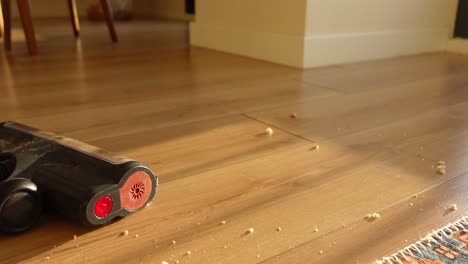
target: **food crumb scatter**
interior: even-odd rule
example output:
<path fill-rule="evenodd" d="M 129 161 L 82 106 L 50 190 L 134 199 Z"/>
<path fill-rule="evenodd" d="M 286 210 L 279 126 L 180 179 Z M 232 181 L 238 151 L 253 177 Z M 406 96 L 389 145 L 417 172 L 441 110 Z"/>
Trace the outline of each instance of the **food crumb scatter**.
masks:
<path fill-rule="evenodd" d="M 404 242 L 407 243 L 409 241 L 405 239 Z"/>
<path fill-rule="evenodd" d="M 46 257 L 44 257 L 43 260 L 49 260 L 51 258 L 48 256 Z"/>
<path fill-rule="evenodd" d="M 170 264 L 166 261 L 162 261 L 161 264 Z"/>
<path fill-rule="evenodd" d="M 76 240 L 77 239 L 77 235 L 73 235 L 73 240 Z"/>
<path fill-rule="evenodd" d="M 137 234 L 136 233 L 135 238 L 138 238 L 140 236 Z"/>
<path fill-rule="evenodd" d="M 77 248 L 80 246 L 78 244 L 74 246 Z"/>
<path fill-rule="evenodd" d="M 282 232 L 282 228 L 281 227 L 277 227 L 276 231 L 280 232 L 281 230 Z"/>
<path fill-rule="evenodd" d="M 320 249 L 319 254 L 323 254 L 323 251 L 321 250 Z"/>
<path fill-rule="evenodd" d="M 365 218 L 369 220 L 375 220 L 380 218 L 382 216 L 378 213 L 371 213 L 373 214 L 368 214 Z"/>
<path fill-rule="evenodd" d="M 226 224 L 226 220 L 225 222 L 224 220 L 220 222 L 221 225 L 225 225 Z"/>
<path fill-rule="evenodd" d="M 266 134 L 271 136 L 272 134 L 273 136 L 273 129 L 269 127 L 268 127 L 265 131 Z"/>
<path fill-rule="evenodd" d="M 229 247 L 226 245 L 223 246 L 225 249 Z"/>
<path fill-rule="evenodd" d="M 124 230 L 121 234 L 121 236 L 126 236 L 130 233 L 129 232 L 128 230 Z"/>
<path fill-rule="evenodd" d="M 188 251 L 184 254 L 187 255 L 191 255 L 193 253 L 190 251 Z"/>
<path fill-rule="evenodd" d="M 314 229 L 314 232 L 318 232 L 319 230 L 316 226 Z"/>
<path fill-rule="evenodd" d="M 332 242 L 333 247 L 335 244 L 336 246 L 336 242 Z"/>
<path fill-rule="evenodd" d="M 456 211 L 458 208 L 457 209 L 457 204 L 453 204 L 450 206 L 450 210 L 452 211 Z"/>
<path fill-rule="evenodd" d="M 297 118 L 297 113 L 295 112 L 293 113 L 289 116 L 293 119 Z"/>
<path fill-rule="evenodd" d="M 175 263 L 178 264 L 179 262 L 179 260 L 176 260 Z"/>
<path fill-rule="evenodd" d="M 319 150 L 320 148 L 320 146 L 318 145 L 316 145 L 312 147 L 312 150 Z"/>
<path fill-rule="evenodd" d="M 415 194 L 411 197 L 413 198 L 417 198 L 418 196 L 418 194 Z"/>
<path fill-rule="evenodd" d="M 260 255 L 256 255 L 256 258 L 260 258 Z"/>
<path fill-rule="evenodd" d="M 249 234 L 255 233 L 253 232 L 255 231 L 254 228 L 250 227 L 252 228 L 250 228 L 245 232 Z"/>
<path fill-rule="evenodd" d="M 171 243 L 174 245 L 175 243 L 176 245 L 176 241 L 174 239 Z"/>
<path fill-rule="evenodd" d="M 412 206 L 415 204 L 411 203 L 408 205 Z"/>

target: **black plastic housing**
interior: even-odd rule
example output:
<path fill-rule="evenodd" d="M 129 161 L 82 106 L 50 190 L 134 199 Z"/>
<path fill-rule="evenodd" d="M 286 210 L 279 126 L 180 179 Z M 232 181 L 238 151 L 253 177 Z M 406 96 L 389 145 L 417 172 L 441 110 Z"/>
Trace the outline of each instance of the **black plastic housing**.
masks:
<path fill-rule="evenodd" d="M 27 179 L 36 184 L 45 210 L 57 213 L 87 225 L 101 225 L 117 217 L 124 217 L 141 209 L 153 201 L 158 183 L 154 173 L 146 166 L 140 162 L 116 155 L 85 143 L 51 133 L 42 131 L 14 122 L 0 123 L 0 182 L 0 193 L 3 185 L 14 179 Z M 113 201 L 112 210 L 104 217 L 98 217 L 95 212 L 96 202 L 103 197 L 108 197 Z M 131 203 L 140 197 L 146 189 L 147 193 L 143 197 L 144 206 L 130 209 L 121 205 Z M 123 189 L 128 180 L 138 174 L 145 176 L 143 182 L 135 182 L 136 187 Z M 135 190 L 139 192 L 139 196 L 134 194 Z"/>

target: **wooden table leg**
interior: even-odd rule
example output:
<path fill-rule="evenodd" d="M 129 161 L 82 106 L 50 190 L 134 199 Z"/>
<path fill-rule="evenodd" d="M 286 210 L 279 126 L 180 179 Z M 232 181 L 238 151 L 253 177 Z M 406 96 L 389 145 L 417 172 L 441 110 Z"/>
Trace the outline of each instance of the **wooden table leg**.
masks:
<path fill-rule="evenodd" d="M 113 42 L 117 42 L 118 40 L 113 21 L 113 17 L 111 7 L 108 0 L 100 0 L 103 12 L 107 25 L 111 38 Z"/>
<path fill-rule="evenodd" d="M 35 34 L 33 25 L 32 20 L 31 12 L 30 11 L 29 0 L 17 0 L 18 8 L 24 31 L 27 42 L 28 47 L 30 55 L 36 55 L 37 53 L 37 48 Z"/>
<path fill-rule="evenodd" d="M 76 0 L 67 0 L 70 17 L 73 29 L 73 32 L 75 37 L 79 37 L 80 33 L 79 17 L 78 14 L 76 4 Z"/>
<path fill-rule="evenodd" d="M 11 49 L 11 9 L 10 0 L 1 0 L 3 18 L 4 32 L 4 46 L 5 50 L 10 51 Z"/>

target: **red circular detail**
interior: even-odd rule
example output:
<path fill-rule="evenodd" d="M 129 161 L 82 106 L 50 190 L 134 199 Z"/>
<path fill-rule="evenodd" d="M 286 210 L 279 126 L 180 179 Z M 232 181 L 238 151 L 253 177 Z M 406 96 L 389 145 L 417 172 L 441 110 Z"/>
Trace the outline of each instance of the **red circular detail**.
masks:
<path fill-rule="evenodd" d="M 96 203 L 94 209 L 94 210 L 96 217 L 101 218 L 103 218 L 107 216 L 112 210 L 113 206 L 113 202 L 111 198 L 107 196 L 100 198 Z"/>
<path fill-rule="evenodd" d="M 123 185 L 120 190 L 120 198 L 121 206 L 126 209 L 130 211 L 135 211 L 145 206 L 149 199 L 152 191 L 153 184 L 150 176 L 146 172 L 142 171 L 137 171 L 131 175 Z"/>

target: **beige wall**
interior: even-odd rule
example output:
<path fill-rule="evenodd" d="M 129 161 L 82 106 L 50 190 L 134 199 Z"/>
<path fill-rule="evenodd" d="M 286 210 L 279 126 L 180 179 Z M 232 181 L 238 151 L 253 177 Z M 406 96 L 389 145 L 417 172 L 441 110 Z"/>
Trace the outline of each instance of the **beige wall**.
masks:
<path fill-rule="evenodd" d="M 288 65 L 297 67 L 301 67 L 305 22 L 306 0 L 293 0 L 289 1 L 281 0 L 198 0 L 196 4 L 196 14 L 195 21 L 190 25 L 191 45 L 205 47 Z"/>
<path fill-rule="evenodd" d="M 441 50 L 445 50 L 453 28 L 453 22 L 456 10 L 457 0 L 295 0 L 288 1 L 280 0 L 198 0 L 196 20 L 191 25 L 191 43 L 196 46 L 200 46 L 243 55 L 301 68 L 345 63 Z"/>
<path fill-rule="evenodd" d="M 453 0 L 348 0 L 307 0 L 307 13 L 304 58 L 304 66 L 308 67 L 358 61 L 434 51 L 444 50 L 452 33 L 457 1 Z"/>
<path fill-rule="evenodd" d="M 67 17 L 69 13 L 68 12 L 67 2 L 64 0 L 33 0 L 29 2 L 31 6 L 31 11 L 34 17 Z M 86 5 L 86 0 L 77 1 L 77 7 L 80 13 L 81 14 L 85 14 L 84 12 Z M 15 3 L 17 1 L 12 1 L 12 11 L 14 16 L 17 17 L 18 15 L 17 11 L 17 7 Z"/>
<path fill-rule="evenodd" d="M 330 34 L 336 33 L 351 32 L 394 31 L 441 28 L 447 30 L 452 13 L 450 9 L 454 1 L 450 0 L 361 0 L 308 0 L 307 7 L 307 21 L 306 28 L 307 34 L 325 33 Z"/>
<path fill-rule="evenodd" d="M 137 17 L 152 17 L 185 20 L 190 20 L 194 17 L 185 13 L 185 0 L 133 0 L 133 6 L 134 12 Z M 31 0 L 31 9 L 34 17 L 68 17 L 68 12 L 66 0 Z M 87 0 L 77 0 L 77 7 L 80 15 L 85 15 L 86 13 Z M 12 10 L 15 17 L 17 17 L 17 9 L 14 3 Z"/>

